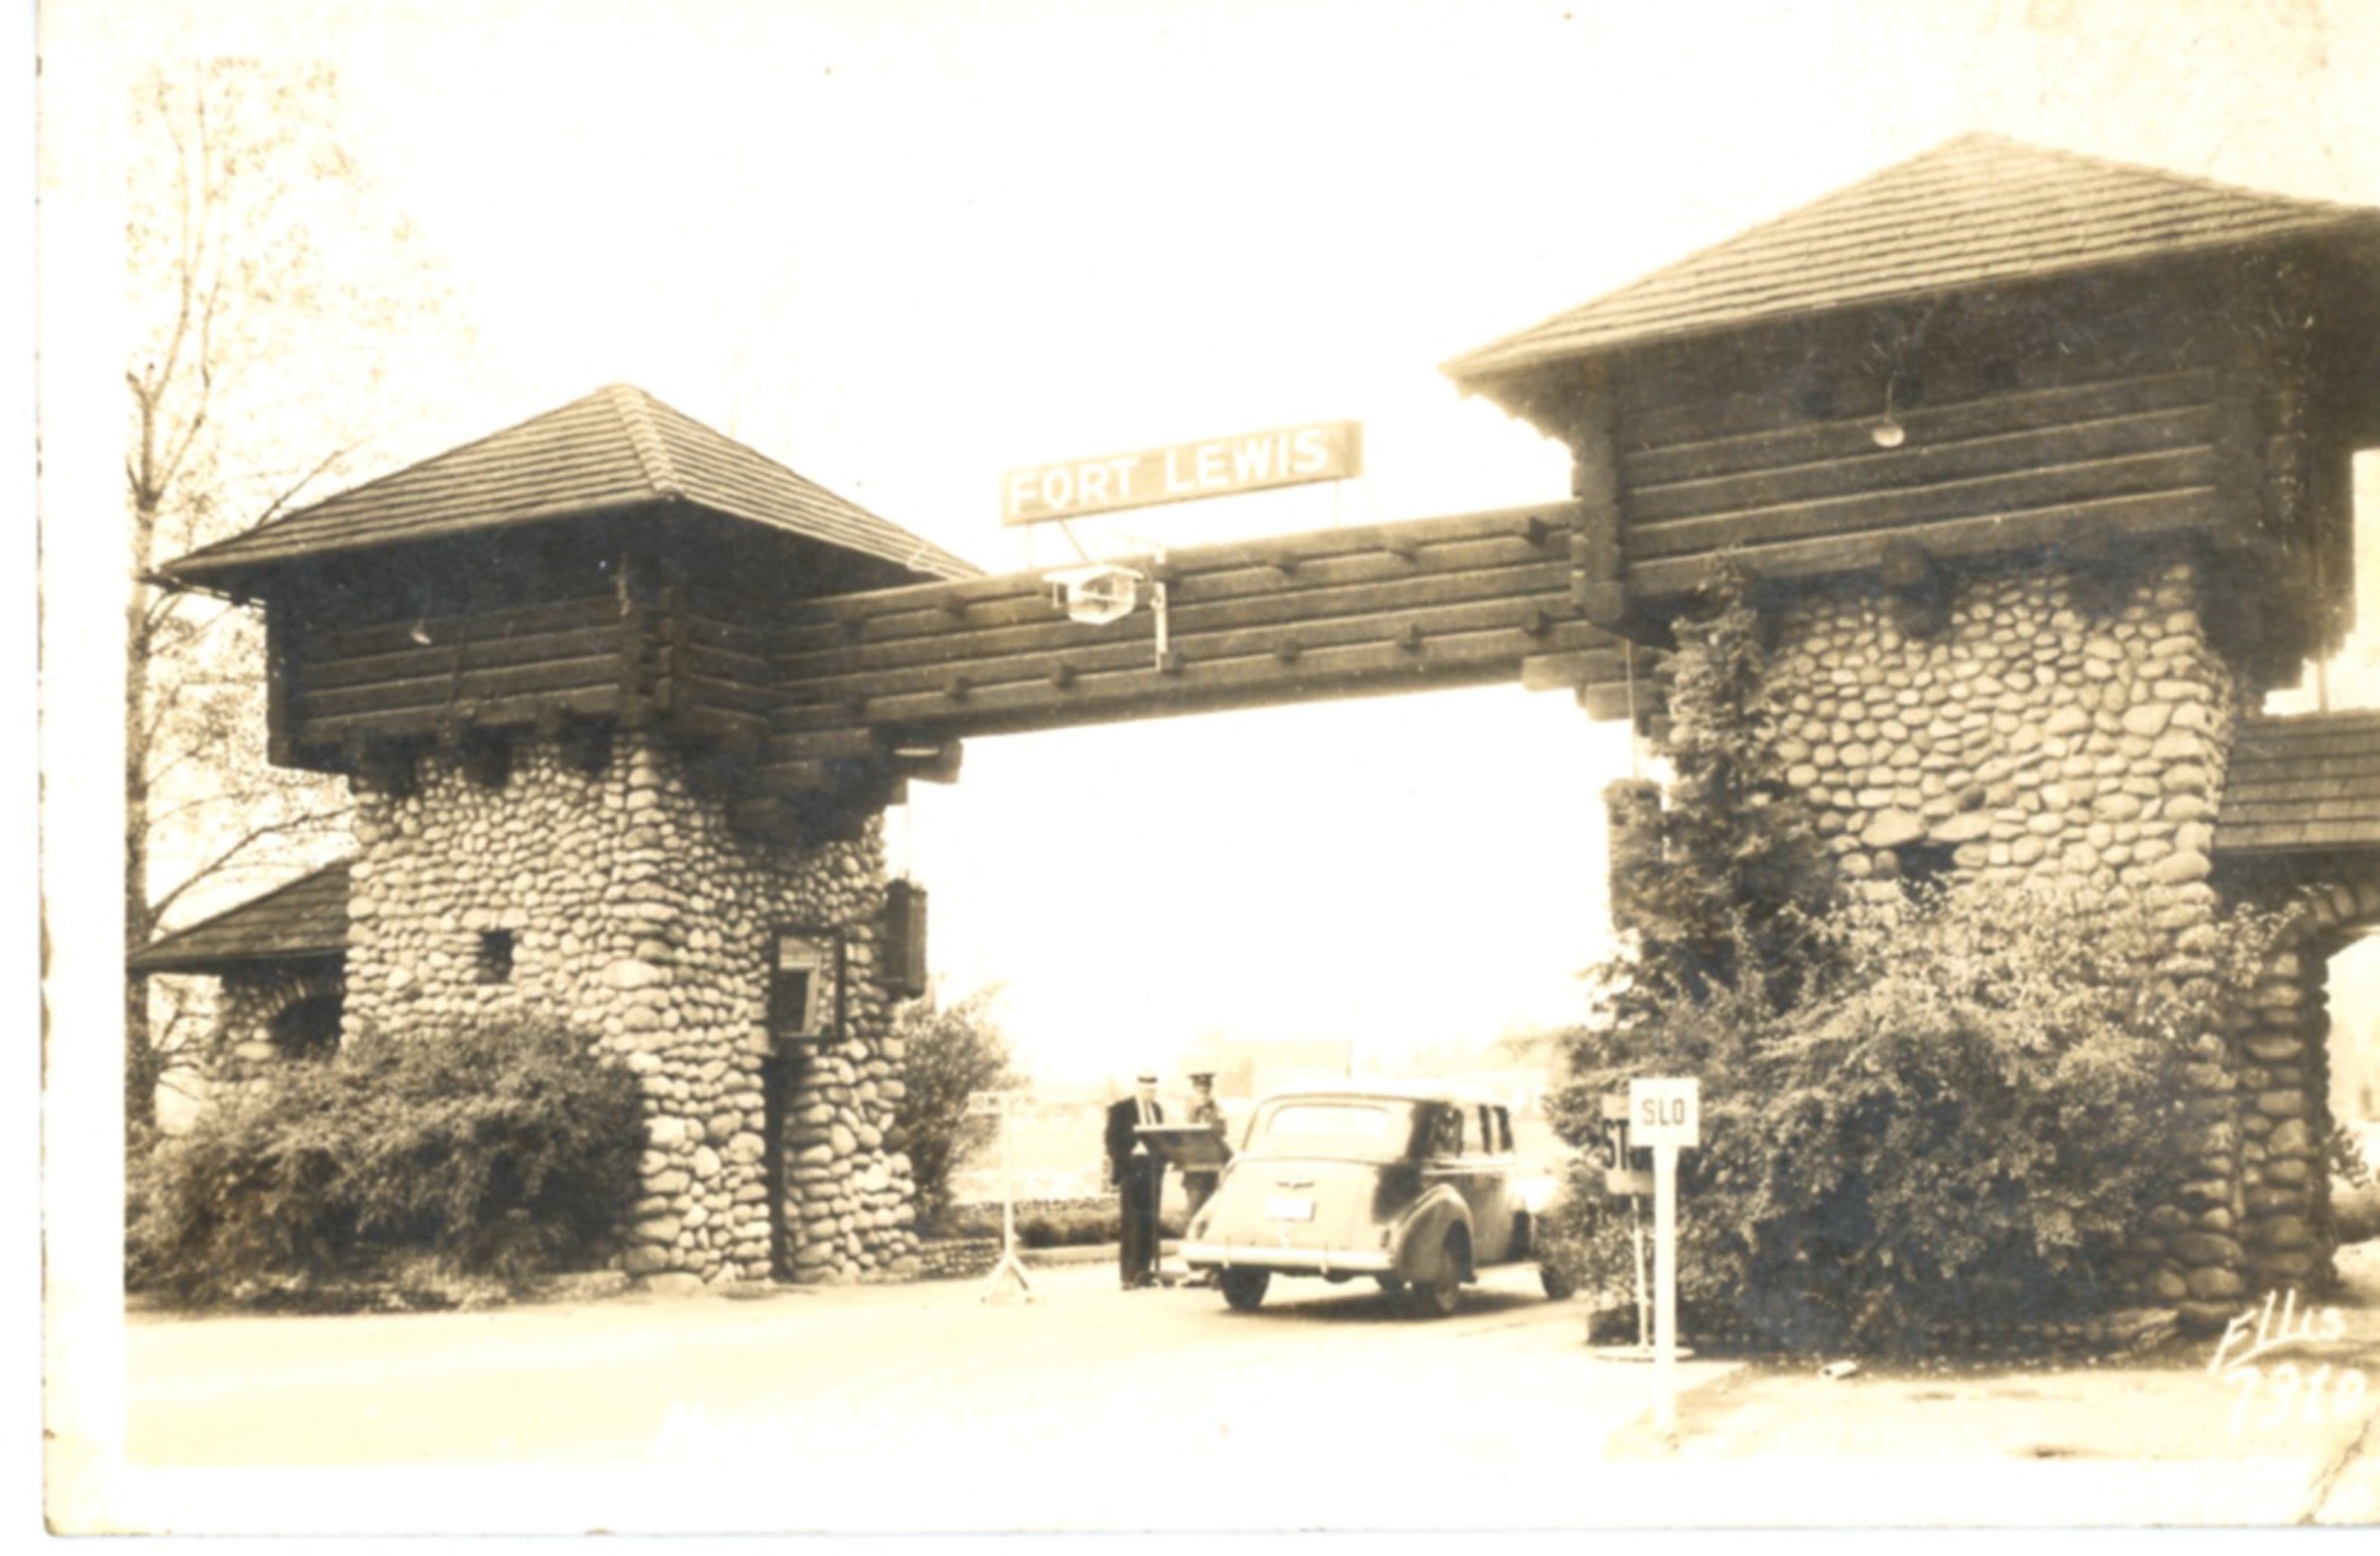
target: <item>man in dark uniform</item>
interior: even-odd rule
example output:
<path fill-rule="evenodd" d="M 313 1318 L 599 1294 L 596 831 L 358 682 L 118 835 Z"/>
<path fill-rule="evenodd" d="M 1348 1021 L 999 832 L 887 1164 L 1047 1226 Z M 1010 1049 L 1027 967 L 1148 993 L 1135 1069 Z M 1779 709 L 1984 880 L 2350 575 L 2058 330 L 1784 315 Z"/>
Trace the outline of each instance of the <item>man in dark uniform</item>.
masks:
<path fill-rule="evenodd" d="M 1156 1077 L 1146 1072 L 1136 1078 L 1134 1094 L 1110 1106 L 1107 1118 L 1105 1143 L 1113 1177 L 1119 1189 L 1121 1216 L 1121 1280 L 1127 1290 L 1155 1284 L 1158 1248 L 1158 1202 L 1164 1167 L 1163 1159 L 1138 1140 L 1135 1131 L 1139 1125 L 1163 1123 L 1163 1111 L 1155 1100 Z"/>
<path fill-rule="evenodd" d="M 1210 1072 L 1192 1072 L 1189 1077 L 1193 1092 L 1185 1123 L 1210 1127 L 1220 1140 L 1226 1134 L 1226 1121 L 1213 1093 L 1214 1075 Z M 1185 1169 L 1182 1174 L 1188 1217 L 1194 1219 L 1203 1205 L 1215 1193 L 1221 1173 L 1215 1169 Z"/>

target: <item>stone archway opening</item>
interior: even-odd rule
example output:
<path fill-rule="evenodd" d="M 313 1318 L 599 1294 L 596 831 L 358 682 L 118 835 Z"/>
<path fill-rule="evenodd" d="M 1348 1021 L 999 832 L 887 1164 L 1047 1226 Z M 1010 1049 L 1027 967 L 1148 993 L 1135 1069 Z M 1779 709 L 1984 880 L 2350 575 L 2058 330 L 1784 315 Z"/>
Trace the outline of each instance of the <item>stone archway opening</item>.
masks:
<path fill-rule="evenodd" d="M 293 964 L 225 975 L 218 1009 L 216 1041 L 208 1064 L 208 1083 L 238 1085 L 266 1081 L 282 1064 L 327 1058 L 337 1051 L 346 998 L 344 979 L 336 967 Z"/>
<path fill-rule="evenodd" d="M 2270 906 L 2295 908 L 2295 916 L 2273 953 L 2233 1048 L 2239 1125 L 2239 1236 L 2252 1279 L 2258 1287 L 2326 1289 L 2336 1277 L 2331 1256 L 2337 1246 L 2328 1143 L 2334 1124 L 2362 1121 L 2355 1082 L 2340 1072 L 2339 1056 L 2362 1051 L 2334 1016 L 2335 993 L 2380 984 L 2380 872 L 2361 870 L 2310 884 L 2300 880 L 2260 894 Z M 2366 1081 L 2363 1097 L 2380 1090 Z"/>
<path fill-rule="evenodd" d="M 2380 1135 L 2380 925 L 2372 925 L 2350 937 L 2326 962 L 2326 986 L 2329 992 L 2329 1098 L 2333 1119 L 2351 1129 Z"/>
<path fill-rule="evenodd" d="M 311 994 L 293 1001 L 273 1016 L 267 1024 L 268 1039 L 285 1061 L 302 1062 L 326 1059 L 335 1054 L 339 1045 L 344 999 L 341 991 Z"/>
<path fill-rule="evenodd" d="M 1531 697 L 1514 688 L 1470 689 L 971 740 L 964 782 L 912 792 L 890 832 L 933 892 L 938 968 L 953 993 L 1000 982 L 1037 1078 L 1062 1087 L 1128 1086 L 1138 1068 L 1161 1068 L 1161 1098 L 1171 1107 L 1180 1065 L 1216 1069 L 1224 1095 L 1357 1069 L 1392 1069 L 1425 1052 L 1489 1046 L 1500 1032 L 1556 1028 L 1572 1017 L 1578 967 L 1602 953 L 1606 873 L 1602 817 L 1574 800 L 1604 774 L 1626 771 L 1621 728 L 1581 719 L 1566 699 Z M 1075 778 L 1060 802 L 1044 793 L 1051 751 Z M 1490 737 L 1516 759 L 1488 767 L 1477 755 Z M 1101 1156 L 1087 1136 L 1081 1170 L 1096 1180 Z M 1196 807 L 1197 827 L 1173 824 L 1185 807 Z"/>

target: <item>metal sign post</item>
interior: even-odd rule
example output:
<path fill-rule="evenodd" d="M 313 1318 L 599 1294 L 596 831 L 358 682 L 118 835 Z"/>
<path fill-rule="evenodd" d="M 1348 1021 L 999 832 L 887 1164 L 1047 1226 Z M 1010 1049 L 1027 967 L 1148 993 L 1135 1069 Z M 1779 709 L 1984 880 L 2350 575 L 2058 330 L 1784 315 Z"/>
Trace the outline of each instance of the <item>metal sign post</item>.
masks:
<path fill-rule="evenodd" d="M 1677 1292 L 1677 1173 L 1679 1150 L 1699 1146 L 1699 1082 L 1698 1078 L 1633 1078 L 1627 1095 L 1632 1142 L 1651 1147 L 1654 1163 L 1655 1237 L 1655 1429 L 1665 1436 L 1676 1431 Z"/>
<path fill-rule="evenodd" d="M 1012 1138 L 1012 1105 L 1018 1092 L 1005 1092 L 972 1094 L 967 1105 L 969 1114 L 997 1114 L 1000 1120 L 1003 1213 L 1003 1252 L 979 1299 L 988 1303 L 1002 1295 L 1011 1282 L 1026 1303 L 1033 1300 L 1030 1283 L 1017 1251 L 1013 1210 Z"/>

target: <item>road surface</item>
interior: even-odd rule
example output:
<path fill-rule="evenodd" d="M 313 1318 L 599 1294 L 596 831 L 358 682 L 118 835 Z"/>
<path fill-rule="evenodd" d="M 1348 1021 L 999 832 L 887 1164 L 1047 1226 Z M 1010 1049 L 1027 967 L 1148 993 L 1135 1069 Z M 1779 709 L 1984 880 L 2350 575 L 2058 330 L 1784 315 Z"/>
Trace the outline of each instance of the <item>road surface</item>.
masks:
<path fill-rule="evenodd" d="M 1493 1269 L 1452 1320 L 1416 1321 L 1368 1282 L 1278 1281 L 1259 1313 L 1235 1314 L 1205 1288 L 1119 1292 L 1111 1267 L 1039 1270 L 1034 1302 L 986 1304 L 975 1282 L 782 1291 L 755 1300 L 651 1297 L 452 1315 L 135 1320 L 128 1334 L 127 1462 L 152 1494 L 155 1519 L 187 1530 L 442 1529 L 887 1530 L 1537 1527 L 1595 1521 L 1580 1481 L 1611 1432 L 1649 1408 L 1649 1369 L 1596 1360 L 1583 1342 L 1583 1307 L 1545 1301 L 1529 1268 Z M 1719 1376 L 1716 1364 L 1687 1364 L 1686 1385 Z"/>
<path fill-rule="evenodd" d="M 1119 1292 L 1108 1265 L 1039 1270 L 1034 1303 L 986 1305 L 975 1282 L 627 1298 L 455 1315 L 133 1320 L 128 1329 L 124 1466 L 73 1527 L 200 1532 L 830 1532 L 1546 1529 L 1632 1526 L 2239 1524 L 2371 1520 L 2380 1506 L 2380 1423 L 2367 1388 L 2380 1375 L 2380 1307 L 2351 1302 L 2345 1348 L 2302 1359 L 2356 1377 L 2355 1398 L 2237 1421 L 2237 1393 L 2195 1352 L 2132 1364 L 1869 1369 L 1831 1382 L 1809 1365 L 1685 1363 L 1678 1439 L 1649 1433 L 1649 1369 L 1598 1359 L 1583 1343 L 1583 1306 L 1545 1302 L 1527 1268 L 1493 1270 L 1452 1320 L 1417 1322 L 1367 1283 L 1280 1282 L 1258 1313 L 1235 1314 L 1204 1288 Z"/>

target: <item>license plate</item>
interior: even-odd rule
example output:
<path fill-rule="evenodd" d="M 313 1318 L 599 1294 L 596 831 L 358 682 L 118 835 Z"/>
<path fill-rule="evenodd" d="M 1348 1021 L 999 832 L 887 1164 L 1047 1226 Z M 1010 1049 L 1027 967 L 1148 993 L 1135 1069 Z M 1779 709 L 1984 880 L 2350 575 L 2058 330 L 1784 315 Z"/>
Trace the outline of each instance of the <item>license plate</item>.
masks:
<path fill-rule="evenodd" d="M 1267 1205 L 1268 1218 L 1280 1221 L 1311 1222 L 1314 1214 L 1314 1204 L 1310 1198 L 1274 1196 L 1269 1199 Z"/>

